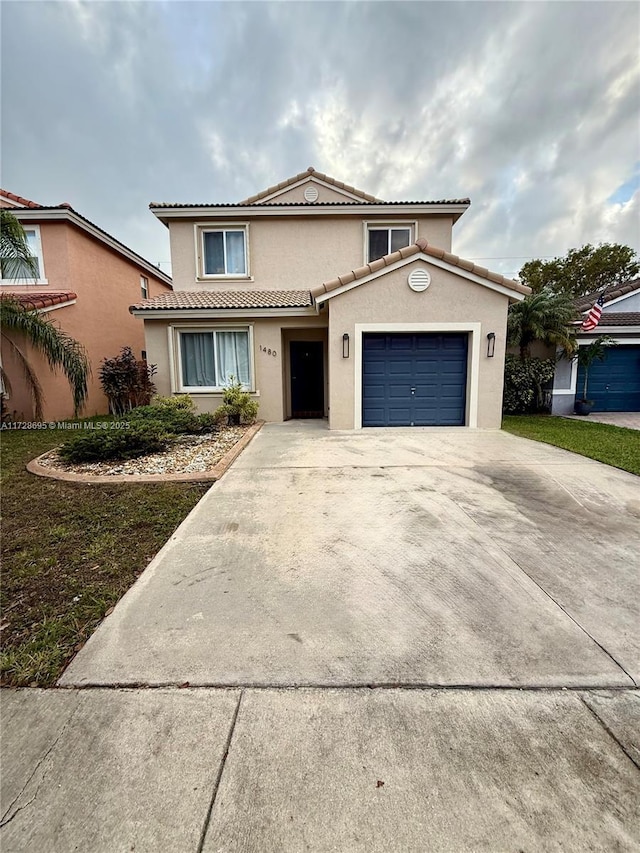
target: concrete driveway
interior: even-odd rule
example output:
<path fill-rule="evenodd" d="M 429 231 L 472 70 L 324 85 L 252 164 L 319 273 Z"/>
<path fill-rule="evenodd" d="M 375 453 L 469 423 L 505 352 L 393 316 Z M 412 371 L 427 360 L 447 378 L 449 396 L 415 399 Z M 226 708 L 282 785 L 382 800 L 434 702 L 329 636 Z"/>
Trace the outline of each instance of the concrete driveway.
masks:
<path fill-rule="evenodd" d="M 355 685 L 621 687 L 640 681 L 639 601 L 640 499 L 639 478 L 564 451 L 503 433 L 428 428 L 337 433 L 327 431 L 321 423 L 267 425 L 221 481 L 213 487 L 63 675 L 61 685 L 189 684 L 212 686 L 351 686 Z"/>
<path fill-rule="evenodd" d="M 0 842 L 4 851 L 180 853 L 351 853 L 639 851 L 640 847 L 640 615 L 640 482 L 638 478 L 557 449 L 502 433 L 420 429 L 331 434 L 318 424 L 267 425 L 222 480 L 213 487 L 69 667 L 59 683 L 68 689 L 3 691 Z"/>

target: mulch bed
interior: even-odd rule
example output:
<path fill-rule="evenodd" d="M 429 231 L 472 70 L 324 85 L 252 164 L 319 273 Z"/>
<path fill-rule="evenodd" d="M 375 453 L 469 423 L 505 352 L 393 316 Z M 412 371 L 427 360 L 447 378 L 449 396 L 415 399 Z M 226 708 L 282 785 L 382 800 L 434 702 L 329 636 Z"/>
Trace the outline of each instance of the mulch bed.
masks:
<path fill-rule="evenodd" d="M 39 457 L 38 462 L 44 467 L 63 472 L 92 475 L 145 475 L 203 473 L 213 468 L 244 435 L 249 427 L 243 426 L 223 426 L 215 433 L 179 436 L 168 450 L 125 461 L 106 461 L 86 463 L 69 463 L 60 458 L 56 448 Z"/>

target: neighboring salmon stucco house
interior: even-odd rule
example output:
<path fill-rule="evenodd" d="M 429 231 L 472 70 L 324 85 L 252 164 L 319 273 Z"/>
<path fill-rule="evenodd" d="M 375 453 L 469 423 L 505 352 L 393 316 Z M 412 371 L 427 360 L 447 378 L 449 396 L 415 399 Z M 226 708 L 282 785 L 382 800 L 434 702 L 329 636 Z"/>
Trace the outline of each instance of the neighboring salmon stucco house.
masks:
<path fill-rule="evenodd" d="M 139 360 L 143 355 L 145 346 L 142 324 L 131 315 L 128 309 L 132 301 L 144 294 L 153 297 L 171 291 L 171 278 L 67 205 L 45 206 L 0 189 L 0 206 L 9 209 L 23 226 L 32 255 L 37 259 L 39 278 L 1 278 L 0 293 L 9 295 L 21 303 L 26 310 L 36 310 L 51 318 L 63 331 L 80 342 L 86 349 L 91 365 L 87 400 L 82 413 L 88 415 L 108 413 L 108 402 L 100 385 L 99 370 L 102 360 L 118 355 L 123 347 L 129 346 Z M 60 371 L 52 372 L 45 360 L 21 339 L 15 341 L 24 352 L 42 387 L 44 420 L 51 421 L 73 417 L 74 411 L 72 395 L 67 381 Z M 33 421 L 33 402 L 14 351 L 7 341 L 2 342 L 2 364 L 11 382 L 11 392 L 4 397 L 6 409 L 14 420 Z"/>
<path fill-rule="evenodd" d="M 452 227 L 469 206 L 469 199 L 417 202 L 385 202 L 311 168 L 237 204 L 150 204 L 151 211 L 170 229 L 174 292 L 136 303 L 130 311 L 144 320 L 149 360 L 157 365 L 156 383 L 160 394 L 190 393 L 202 411 L 215 410 L 231 374 L 240 379 L 259 403 L 261 419 L 278 422 L 291 418 L 327 417 L 332 430 L 367 426 L 434 425 L 500 428 L 507 310 L 510 303 L 525 298 L 528 288 L 450 253 Z"/>

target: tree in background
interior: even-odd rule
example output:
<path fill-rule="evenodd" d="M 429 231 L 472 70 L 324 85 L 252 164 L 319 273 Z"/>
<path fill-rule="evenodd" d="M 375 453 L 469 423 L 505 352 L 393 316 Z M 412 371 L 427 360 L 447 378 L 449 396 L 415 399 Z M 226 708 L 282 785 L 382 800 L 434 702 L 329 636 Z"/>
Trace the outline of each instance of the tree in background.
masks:
<path fill-rule="evenodd" d="M 548 261 L 537 259 L 527 262 L 520 271 L 519 278 L 522 283 L 532 288 L 534 294 L 546 291 L 555 294 L 563 293 L 575 298 L 601 290 L 612 284 L 620 284 L 636 276 L 640 270 L 640 262 L 634 250 L 627 246 L 621 244 L 601 243 L 596 247 L 588 243 L 579 249 L 571 248 L 565 257 L 559 257 Z"/>
<path fill-rule="evenodd" d="M 522 301 L 510 306 L 507 321 L 507 343 L 519 349 L 519 356 L 507 355 L 505 363 L 505 378 L 503 408 L 506 414 L 517 414 L 548 411 L 549 406 L 547 390 L 555 372 L 555 358 L 542 359 L 531 357 L 531 345 L 538 340 L 547 345 L 560 348 L 570 356 L 574 353 L 576 345 L 572 323 L 577 317 L 573 298 L 565 293 L 554 293 L 545 288 L 540 292 L 529 295 Z"/>
<path fill-rule="evenodd" d="M 537 341 L 560 347 L 571 354 L 576 346 L 571 324 L 578 316 L 571 297 L 565 293 L 554 294 L 546 289 L 527 297 L 523 300 L 510 306 L 508 314 L 507 331 L 508 345 L 518 346 L 521 362 L 531 357 L 531 344 Z"/>
<path fill-rule="evenodd" d="M 86 353 L 81 344 L 58 328 L 52 320 L 33 310 L 25 310 L 10 292 L 0 295 L 0 327 L 2 338 L 15 356 L 20 366 L 34 403 L 34 417 L 41 421 L 43 414 L 43 393 L 40 383 L 19 342 L 23 340 L 44 356 L 52 370 L 61 368 L 69 382 L 73 396 L 76 415 L 87 398 L 90 367 Z M 37 261 L 31 254 L 24 231 L 18 220 L 7 209 L 0 209 L 0 260 L 3 278 L 38 277 Z M 0 364 L 0 377 L 3 389 L 11 393 L 10 378 Z"/>

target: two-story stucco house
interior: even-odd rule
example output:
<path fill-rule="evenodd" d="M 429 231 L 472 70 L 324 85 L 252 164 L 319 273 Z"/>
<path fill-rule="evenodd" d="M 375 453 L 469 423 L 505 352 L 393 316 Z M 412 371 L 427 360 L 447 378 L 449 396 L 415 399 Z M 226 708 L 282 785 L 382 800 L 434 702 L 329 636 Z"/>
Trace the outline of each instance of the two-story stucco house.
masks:
<path fill-rule="evenodd" d="M 87 399 L 83 412 L 88 415 L 108 413 L 108 402 L 101 388 L 99 370 L 102 359 L 118 355 L 122 347 L 130 346 L 138 359 L 144 354 L 144 335 L 140 323 L 128 313 L 131 302 L 143 295 L 154 296 L 171 291 L 171 278 L 66 204 L 44 206 L 5 190 L 0 190 L 0 206 L 9 209 L 23 226 L 31 252 L 36 260 L 38 276 L 0 278 L 0 294 L 9 294 L 27 309 L 47 314 L 57 326 L 85 347 L 91 366 Z M 23 341 L 16 341 L 24 352 L 42 387 L 44 420 L 50 421 L 73 417 L 74 409 L 71 391 L 65 377 L 59 372 L 52 372 L 44 358 Z M 15 420 L 33 421 L 33 402 L 19 362 L 10 344 L 5 340 L 2 347 L 2 363 L 11 381 L 11 392 L 6 401 L 7 408 Z"/>
<path fill-rule="evenodd" d="M 507 309 L 510 302 L 522 300 L 528 288 L 451 254 L 452 227 L 469 206 L 469 199 L 417 202 L 386 202 L 311 169 L 236 204 L 150 204 L 151 211 L 169 228 L 175 292 L 133 304 L 131 313 L 144 319 L 148 357 L 158 368 L 156 383 L 160 394 L 191 393 L 201 410 L 214 410 L 231 375 L 239 378 L 260 403 L 260 417 L 268 421 L 327 416 L 332 429 L 404 425 L 454 425 L 490 428 L 500 427 Z"/>

